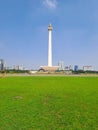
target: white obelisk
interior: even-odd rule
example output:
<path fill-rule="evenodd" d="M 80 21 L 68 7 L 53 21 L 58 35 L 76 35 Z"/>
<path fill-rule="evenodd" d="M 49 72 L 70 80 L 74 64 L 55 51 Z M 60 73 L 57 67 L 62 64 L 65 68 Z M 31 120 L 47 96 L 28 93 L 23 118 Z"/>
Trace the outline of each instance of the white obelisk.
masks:
<path fill-rule="evenodd" d="M 48 67 L 52 67 L 52 30 L 53 28 L 51 24 L 49 24 L 48 29 L 49 34 L 48 45 Z"/>

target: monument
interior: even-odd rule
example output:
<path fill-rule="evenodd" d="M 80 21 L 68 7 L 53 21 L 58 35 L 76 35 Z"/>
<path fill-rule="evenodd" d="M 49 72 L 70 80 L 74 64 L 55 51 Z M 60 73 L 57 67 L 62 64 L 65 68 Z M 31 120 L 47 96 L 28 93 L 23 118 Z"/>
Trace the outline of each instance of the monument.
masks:
<path fill-rule="evenodd" d="M 49 24 L 48 29 L 49 34 L 48 41 L 48 67 L 52 67 L 52 30 L 53 28 L 51 24 Z"/>
<path fill-rule="evenodd" d="M 52 63 L 52 32 L 53 28 L 51 24 L 49 24 L 48 29 L 48 66 L 42 66 L 41 65 L 40 70 L 47 71 L 54 71 L 58 70 L 59 66 L 53 66 Z"/>

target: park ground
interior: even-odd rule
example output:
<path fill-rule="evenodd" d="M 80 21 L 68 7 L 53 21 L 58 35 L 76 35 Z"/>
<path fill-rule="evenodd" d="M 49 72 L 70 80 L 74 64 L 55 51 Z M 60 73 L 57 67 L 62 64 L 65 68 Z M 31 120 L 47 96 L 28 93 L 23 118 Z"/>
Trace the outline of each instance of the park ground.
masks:
<path fill-rule="evenodd" d="M 94 76 L 61 76 L 42 76 L 38 75 L 40 76 L 20 76 L 0 78 L 0 130 L 98 130 L 98 77 Z"/>

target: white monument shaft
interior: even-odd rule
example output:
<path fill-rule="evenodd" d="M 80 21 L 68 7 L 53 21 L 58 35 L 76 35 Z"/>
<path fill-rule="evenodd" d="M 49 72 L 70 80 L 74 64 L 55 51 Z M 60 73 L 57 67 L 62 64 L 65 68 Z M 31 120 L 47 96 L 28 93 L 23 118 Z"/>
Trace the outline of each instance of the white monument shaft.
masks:
<path fill-rule="evenodd" d="M 48 43 L 48 66 L 51 67 L 52 67 L 52 28 L 53 30 L 51 23 L 48 27 L 49 36 Z"/>
<path fill-rule="evenodd" d="M 48 66 L 41 66 L 40 70 L 42 70 L 46 72 L 54 72 L 59 69 L 59 66 L 52 66 L 52 32 L 53 28 L 51 24 L 49 24 L 48 29 Z"/>

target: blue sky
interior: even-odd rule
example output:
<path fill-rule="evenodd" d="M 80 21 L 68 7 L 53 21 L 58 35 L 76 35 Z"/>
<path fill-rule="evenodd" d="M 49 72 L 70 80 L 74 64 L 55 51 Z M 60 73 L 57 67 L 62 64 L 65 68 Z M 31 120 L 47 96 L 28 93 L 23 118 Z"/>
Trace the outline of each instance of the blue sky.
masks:
<path fill-rule="evenodd" d="M 65 65 L 77 65 L 81 66 L 86 65 L 90 65 L 94 66 L 94 68 L 98 70 L 98 0 L 0 0 L 0 59 L 4 59 L 6 61 L 7 65 L 8 66 L 19 65 L 23 65 L 28 68 L 37 68 L 42 65 L 47 65 L 47 61 L 48 39 L 48 32 L 47 28 L 49 23 L 52 23 L 53 27 L 53 65 L 57 65 L 59 60 L 60 61 L 64 61 Z"/>

